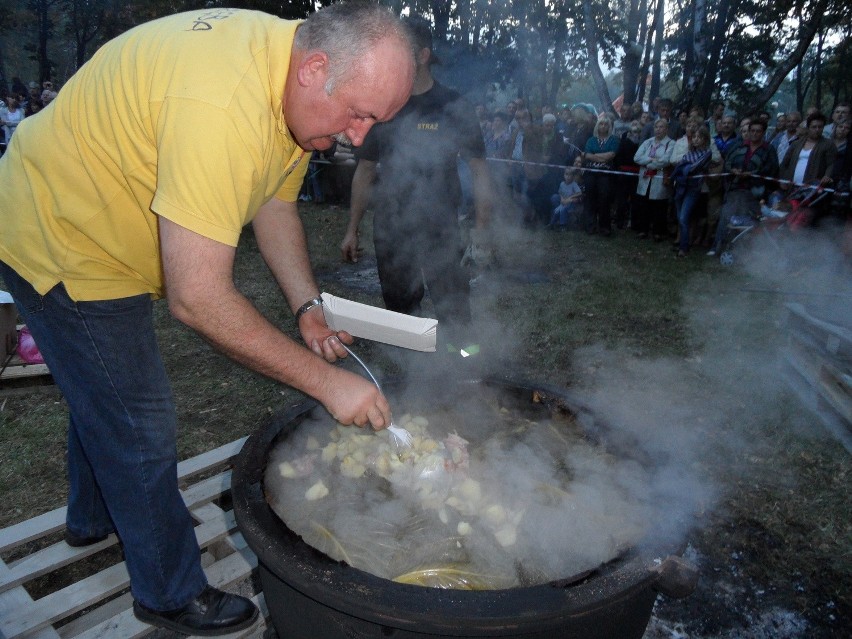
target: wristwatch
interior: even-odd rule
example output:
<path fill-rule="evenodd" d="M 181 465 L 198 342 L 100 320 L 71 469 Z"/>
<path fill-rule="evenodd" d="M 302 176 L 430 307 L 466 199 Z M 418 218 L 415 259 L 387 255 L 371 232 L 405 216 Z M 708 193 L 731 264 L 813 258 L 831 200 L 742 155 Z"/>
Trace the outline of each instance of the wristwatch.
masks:
<path fill-rule="evenodd" d="M 303 315 L 312 308 L 316 306 L 322 306 L 323 303 L 321 297 L 316 297 L 309 300 L 299 307 L 295 313 L 295 321 L 298 325 L 298 323 L 302 315 Z"/>

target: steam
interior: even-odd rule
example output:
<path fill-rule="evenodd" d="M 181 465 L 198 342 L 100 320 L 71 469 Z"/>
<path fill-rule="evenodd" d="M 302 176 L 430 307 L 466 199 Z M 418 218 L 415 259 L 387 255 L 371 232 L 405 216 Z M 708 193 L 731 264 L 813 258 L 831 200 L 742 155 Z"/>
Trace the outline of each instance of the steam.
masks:
<path fill-rule="evenodd" d="M 444 398 L 405 396 L 398 400 L 429 411 L 428 434 L 443 441 L 457 431 L 469 441 L 469 449 L 457 456 L 446 448 L 436 456 L 422 453 L 430 448 L 415 446 L 415 456 L 397 461 L 386 454 L 384 433 L 364 435 L 353 429 L 339 429 L 326 417 L 304 425 L 271 453 L 266 475 L 266 490 L 274 509 L 295 532 L 331 557 L 389 579 L 427 568 L 455 587 L 500 588 L 561 580 L 593 569 L 640 543 L 655 528 L 654 477 L 645 460 L 633 459 L 631 450 L 615 456 L 610 449 L 586 438 L 574 422 L 531 402 L 529 392 L 520 400 L 503 390 L 469 385 Z"/>
<path fill-rule="evenodd" d="M 852 283 L 849 260 L 838 248 L 838 234 L 808 232 L 790 233 L 785 229 L 774 239 L 756 236 L 736 254 L 737 264 L 731 271 L 697 275 L 684 292 L 684 311 L 689 318 L 690 341 L 695 345 L 694 353 L 685 358 L 639 358 L 629 350 L 588 347 L 575 355 L 573 377 L 580 381 L 572 391 L 586 401 L 595 417 L 611 426 L 610 440 L 632 443 L 654 460 L 651 482 L 662 523 L 658 534 L 673 539 L 682 538 L 713 506 L 732 478 L 746 472 L 744 460 L 768 447 L 776 449 L 787 436 L 823 439 L 831 436 L 811 407 L 803 404 L 791 389 L 807 383 L 791 377 L 786 353 L 790 339 L 786 303 L 802 303 L 812 315 L 833 324 L 852 329 Z M 772 471 L 782 477 L 784 468 Z"/>

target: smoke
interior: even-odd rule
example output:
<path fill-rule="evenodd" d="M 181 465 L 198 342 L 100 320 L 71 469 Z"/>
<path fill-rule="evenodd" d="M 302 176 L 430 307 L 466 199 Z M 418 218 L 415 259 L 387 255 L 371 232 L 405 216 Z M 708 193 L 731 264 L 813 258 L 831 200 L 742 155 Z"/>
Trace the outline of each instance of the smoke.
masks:
<path fill-rule="evenodd" d="M 848 331 L 852 326 L 852 282 L 849 259 L 838 249 L 840 233 L 794 232 L 781 228 L 774 234 L 756 234 L 735 253 L 736 265 L 727 271 L 697 274 L 684 293 L 684 311 L 687 316 L 692 351 L 687 357 L 638 358 L 631 349 L 588 347 L 575 354 L 573 377 L 580 382 L 571 391 L 584 399 L 596 419 L 606 423 L 609 440 L 633 446 L 653 460 L 650 483 L 659 507 L 660 535 L 681 539 L 696 523 L 696 518 L 707 512 L 733 480 L 754 471 L 748 457 L 778 448 L 793 438 L 829 438 L 813 408 L 800 402 L 800 396 L 816 396 L 813 388 L 790 368 L 790 349 L 795 340 L 790 320 L 790 305 L 800 305 L 809 314 Z M 773 469 L 775 481 L 785 481 L 783 468 Z"/>
<path fill-rule="evenodd" d="M 620 451 L 587 438 L 574 421 L 532 402 L 529 391 L 520 395 L 500 388 L 490 389 L 474 383 L 443 397 L 410 393 L 395 398 L 417 412 L 418 418 L 398 422 L 415 434 L 415 447 L 398 459 L 384 433 L 374 434 L 338 427 L 326 417 L 303 425 L 271 454 L 265 484 L 273 507 L 290 527 L 312 545 L 335 558 L 388 579 L 427 568 L 430 576 L 422 585 L 469 585 L 492 588 L 540 583 L 566 578 L 595 568 L 641 542 L 656 526 L 654 474 L 646 459 L 635 459 L 631 450 Z"/>

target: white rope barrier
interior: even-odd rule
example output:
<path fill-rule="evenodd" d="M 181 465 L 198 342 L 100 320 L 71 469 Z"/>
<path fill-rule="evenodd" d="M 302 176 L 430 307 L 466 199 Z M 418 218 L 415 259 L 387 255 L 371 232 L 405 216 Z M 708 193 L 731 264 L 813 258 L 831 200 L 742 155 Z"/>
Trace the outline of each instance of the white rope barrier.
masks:
<path fill-rule="evenodd" d="M 487 158 L 487 162 L 496 162 L 517 165 L 564 169 L 568 168 L 583 172 L 588 172 L 636 177 L 640 177 L 640 173 L 635 172 L 568 165 L 540 163 L 519 160 L 496 158 Z M 797 183 L 791 180 L 761 176 L 754 176 L 750 174 L 738 174 L 730 172 L 693 174 L 689 178 L 714 178 L 732 176 L 737 176 L 767 180 L 796 187 L 818 188 L 821 192 L 838 193 L 837 189 L 825 187 L 820 187 L 816 184 Z M 653 179 L 664 179 L 665 175 L 660 170 L 656 175 L 646 177 Z M 848 198 L 849 192 L 838 192 L 839 196 Z"/>
<path fill-rule="evenodd" d="M 635 177 L 640 177 L 640 173 L 636 172 L 594 168 L 569 165 L 529 162 L 530 161 L 496 158 L 485 158 L 489 162 L 505 163 L 512 165 L 516 165 L 564 169 L 569 168 L 584 172 L 588 172 Z M 827 187 L 820 187 L 815 184 L 809 184 L 769 177 L 746 175 L 739 174 L 741 177 L 753 177 L 795 187 L 802 187 L 817 188 L 820 192 L 831 193 L 837 193 L 839 197 L 849 197 L 850 193 Z M 731 172 L 692 174 L 689 178 L 715 178 L 739 175 Z M 325 159 L 312 159 L 309 163 L 335 165 L 339 163 Z M 661 170 L 656 175 L 646 177 L 653 179 L 662 179 L 666 177 Z"/>

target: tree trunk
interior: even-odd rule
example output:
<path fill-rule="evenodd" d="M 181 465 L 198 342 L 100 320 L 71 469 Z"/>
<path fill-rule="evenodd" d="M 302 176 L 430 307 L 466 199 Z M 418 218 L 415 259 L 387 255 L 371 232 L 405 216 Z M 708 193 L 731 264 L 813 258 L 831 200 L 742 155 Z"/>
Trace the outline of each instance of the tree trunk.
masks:
<path fill-rule="evenodd" d="M 598 33 L 591 4 L 591 0 L 583 0 L 584 32 L 587 49 L 589 71 L 593 79 L 601 109 L 611 114 L 613 113 L 612 100 L 609 94 L 605 79 L 601 70 L 598 60 Z"/>
<path fill-rule="evenodd" d="M 434 18 L 434 25 L 433 38 L 439 42 L 446 42 L 449 30 L 449 22 L 451 10 L 451 3 L 447 0 L 437 0 L 431 4 Z"/>
<path fill-rule="evenodd" d="M 644 43 L 645 51 L 643 61 L 638 78 L 637 87 L 636 100 L 640 102 L 644 101 L 648 75 L 650 67 L 650 63 L 653 40 L 653 36 L 656 32 L 656 27 L 659 15 L 659 13 L 655 8 L 652 21 L 650 27 L 647 31 L 646 35 L 646 39 Z"/>
<path fill-rule="evenodd" d="M 642 53 L 642 47 L 638 40 L 640 15 L 644 18 L 645 13 L 640 6 L 639 0 L 630 0 L 627 29 L 627 35 L 624 47 L 624 53 L 622 61 L 623 83 L 623 103 L 632 104 L 636 97 L 636 84 L 638 79 Z M 642 5 L 645 5 L 647 0 L 641 0 Z"/>
<path fill-rule="evenodd" d="M 698 99 L 698 104 L 708 105 L 712 99 L 717 77 L 722 50 L 726 39 L 726 33 L 730 23 L 730 17 L 736 13 L 740 0 L 721 0 L 715 22 L 710 50 L 700 93 Z"/>
<path fill-rule="evenodd" d="M 817 36 L 816 58 L 814 64 L 816 87 L 815 104 L 819 110 L 822 110 L 822 54 L 825 35 L 820 31 Z M 817 22 L 821 22 L 821 18 L 817 18 Z"/>
<path fill-rule="evenodd" d="M 552 67 L 550 86 L 547 93 L 546 102 L 547 103 L 555 106 L 556 101 L 556 97 L 561 86 L 564 72 L 563 70 L 565 66 L 562 62 L 564 55 L 565 35 L 564 33 L 557 36 L 554 47 L 554 57 Z"/>
<path fill-rule="evenodd" d="M 804 71 L 804 66 L 801 61 L 796 68 L 795 86 L 796 92 L 796 110 L 801 112 L 803 108 L 804 99 L 803 82 L 802 78 Z"/>
<path fill-rule="evenodd" d="M 802 16 L 800 23 L 800 31 L 801 35 L 797 46 L 790 56 L 780 62 L 770 77 L 763 89 L 745 112 L 754 112 L 760 110 L 773 96 L 789 73 L 800 63 L 817 33 L 819 22 L 816 17 L 822 15 L 826 7 L 827 0 L 817 0 L 809 17 Z"/>
<path fill-rule="evenodd" d="M 704 76 L 706 68 L 706 0 L 694 0 L 693 13 L 693 39 L 692 43 L 693 59 L 693 66 L 690 74 L 685 80 L 685 89 L 681 101 L 681 108 L 687 110 L 691 107 L 700 84 Z"/>
<path fill-rule="evenodd" d="M 47 49 L 51 26 L 48 13 L 48 7 L 50 3 L 48 0 L 39 0 L 37 9 L 38 23 L 38 32 L 37 57 L 39 72 L 39 84 L 51 77 L 51 63 L 48 58 Z"/>
<path fill-rule="evenodd" d="M 658 0 L 657 11 L 655 17 L 656 27 L 652 67 L 653 68 L 649 99 L 649 102 L 659 95 L 661 83 L 661 68 L 663 44 L 664 32 L 664 22 L 665 0 Z"/>

